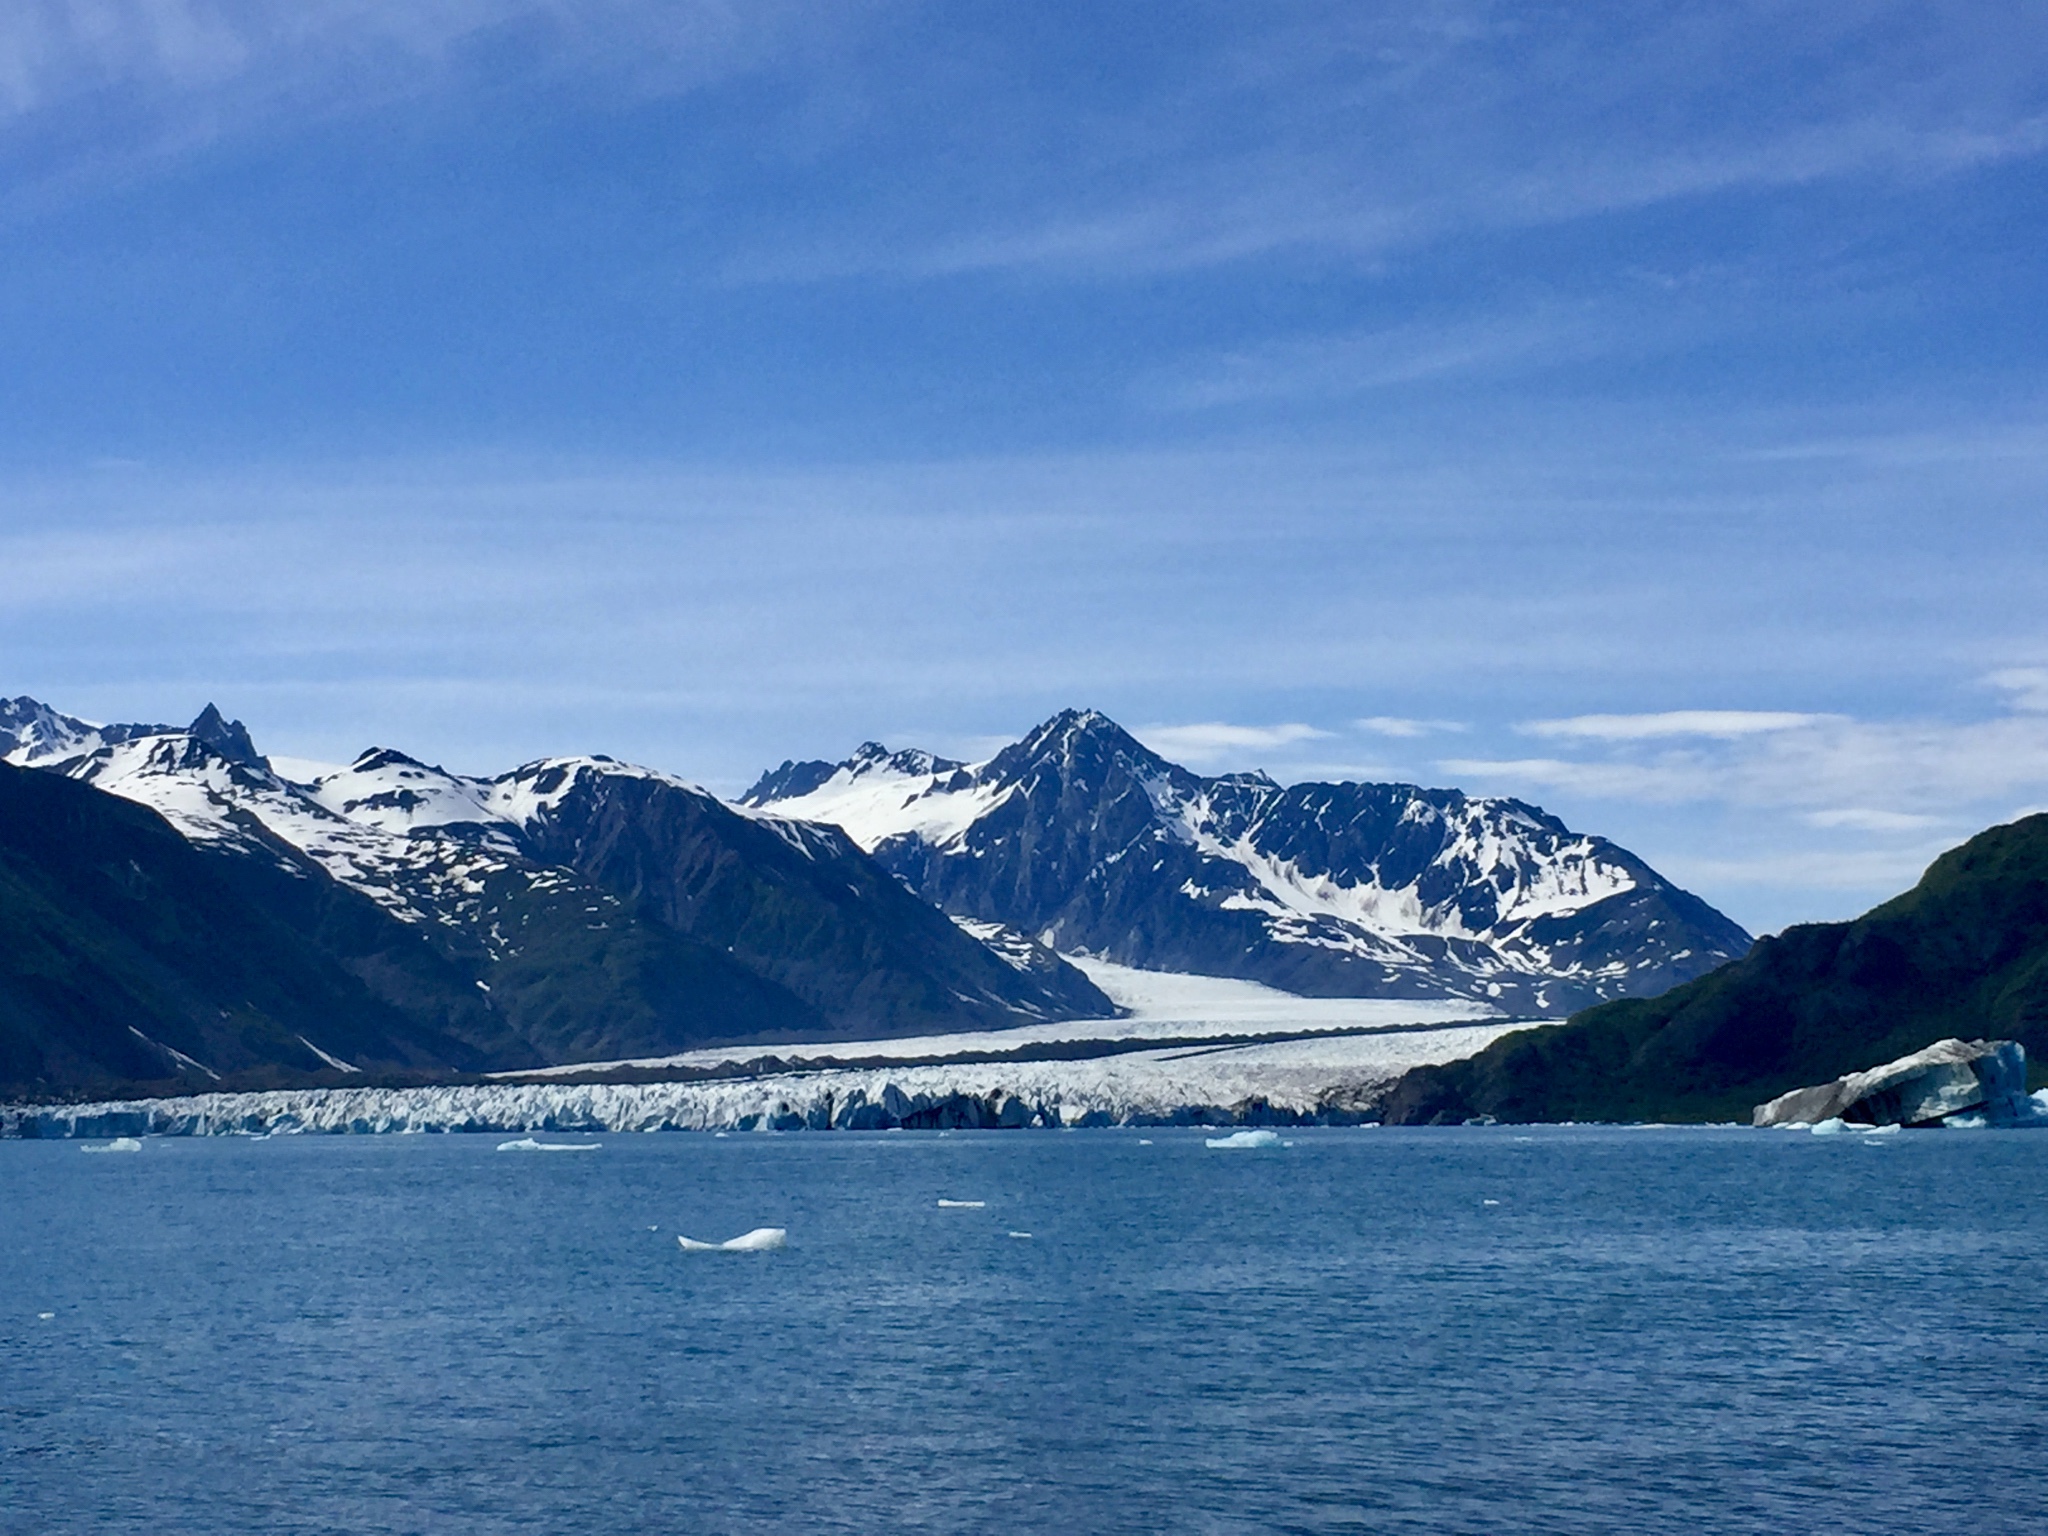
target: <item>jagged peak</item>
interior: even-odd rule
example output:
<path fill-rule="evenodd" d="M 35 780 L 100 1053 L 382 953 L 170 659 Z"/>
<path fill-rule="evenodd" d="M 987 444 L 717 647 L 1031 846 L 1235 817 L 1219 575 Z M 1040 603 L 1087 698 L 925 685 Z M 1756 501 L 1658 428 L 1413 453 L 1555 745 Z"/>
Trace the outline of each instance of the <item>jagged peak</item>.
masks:
<path fill-rule="evenodd" d="M 854 780 L 881 772 L 915 778 L 932 777 L 958 772 L 965 764 L 918 748 L 892 750 L 879 741 L 864 741 L 844 762 L 786 760 L 778 767 L 767 771 L 736 800 L 739 805 L 760 808 L 809 795 L 842 774 Z"/>
<path fill-rule="evenodd" d="M 816 790 L 828 781 L 841 766 L 820 760 L 798 761 L 786 759 L 779 767 L 765 771 L 757 781 L 737 799 L 739 804 L 758 808 L 780 800 L 797 798 Z"/>
<path fill-rule="evenodd" d="M 227 761 L 253 767 L 268 767 L 267 761 L 257 750 L 244 724 L 238 720 L 227 720 L 213 703 L 209 702 L 184 733 Z"/>
<path fill-rule="evenodd" d="M 180 734 L 175 726 L 130 724 L 106 725 L 69 715 L 32 697 L 24 695 L 0 701 L 0 751 L 16 762 L 28 760 L 41 764 L 72 754 L 145 737 Z"/>
<path fill-rule="evenodd" d="M 1247 770 L 1221 775 L 1210 782 L 1223 786 L 1278 790 L 1282 787 L 1277 780 L 1263 770 Z"/>
<path fill-rule="evenodd" d="M 0 701 L 0 750 L 47 748 L 63 742 L 81 740 L 94 734 L 99 729 L 95 723 L 69 716 L 31 697 L 25 695 Z"/>
<path fill-rule="evenodd" d="M 923 749 L 911 748 L 892 751 L 881 743 L 870 741 L 862 744 L 842 767 L 855 774 L 880 770 L 886 770 L 910 776 L 923 776 L 951 772 L 963 766 L 960 762 L 944 758 Z"/>

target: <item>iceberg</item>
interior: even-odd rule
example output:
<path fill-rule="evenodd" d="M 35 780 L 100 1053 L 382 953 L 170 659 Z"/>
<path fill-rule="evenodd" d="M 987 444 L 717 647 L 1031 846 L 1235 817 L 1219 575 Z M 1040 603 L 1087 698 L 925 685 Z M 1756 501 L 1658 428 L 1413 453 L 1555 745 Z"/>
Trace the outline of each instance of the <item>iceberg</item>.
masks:
<path fill-rule="evenodd" d="M 2035 1121 L 2036 1105 L 2025 1093 L 2026 1063 L 2024 1047 L 2013 1041 L 1966 1041 L 1950 1038 L 1888 1063 L 1816 1086 L 1794 1090 L 1755 1107 L 1751 1124 L 1760 1127 L 1809 1127 L 1818 1135 L 1857 1127 L 1969 1123 L 1967 1116 L 1982 1124 L 2025 1124 Z"/>
<path fill-rule="evenodd" d="M 517 1151 L 544 1152 L 576 1152 L 601 1149 L 602 1143 L 595 1142 L 575 1143 L 545 1143 L 528 1137 L 501 1142 L 496 1149 L 500 1152 Z"/>
<path fill-rule="evenodd" d="M 1205 1146 L 1214 1149 L 1236 1149 L 1277 1148 L 1283 1144 L 1279 1134 L 1267 1129 L 1239 1131 L 1222 1137 L 1205 1138 Z"/>
<path fill-rule="evenodd" d="M 941 1198 L 936 1203 L 939 1208 L 967 1209 L 980 1209 L 985 1208 L 986 1202 L 982 1200 L 957 1200 Z"/>
<path fill-rule="evenodd" d="M 682 1250 L 692 1252 L 756 1252 L 783 1249 L 786 1245 L 787 1232 L 784 1228 L 761 1227 L 724 1242 L 703 1242 L 679 1235 L 677 1240 Z"/>
<path fill-rule="evenodd" d="M 132 1137 L 118 1137 L 104 1144 L 88 1144 L 81 1147 L 82 1151 L 90 1153 L 134 1153 L 142 1150 L 142 1142 Z"/>

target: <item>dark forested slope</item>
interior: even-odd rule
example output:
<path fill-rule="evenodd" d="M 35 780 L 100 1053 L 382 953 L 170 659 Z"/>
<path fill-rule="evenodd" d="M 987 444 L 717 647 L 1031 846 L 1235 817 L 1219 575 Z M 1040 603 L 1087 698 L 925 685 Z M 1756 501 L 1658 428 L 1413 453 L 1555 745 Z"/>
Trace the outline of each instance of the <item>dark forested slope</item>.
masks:
<path fill-rule="evenodd" d="M 1511 1121 L 1603 1120 L 1746 1120 L 1753 1105 L 1784 1091 L 1884 1062 L 1948 1036 L 2012 1038 L 2025 1045 L 2038 1070 L 2048 1059 L 2048 814 L 1989 829 L 1936 861 L 1913 889 L 1850 922 L 1799 926 L 1758 942 L 1746 957 L 1656 998 L 1618 1001 L 1587 1009 L 1564 1024 L 1510 1035 L 1470 1060 L 1407 1073 L 1386 1107 L 1388 1123 L 1455 1123 L 1484 1114 Z"/>

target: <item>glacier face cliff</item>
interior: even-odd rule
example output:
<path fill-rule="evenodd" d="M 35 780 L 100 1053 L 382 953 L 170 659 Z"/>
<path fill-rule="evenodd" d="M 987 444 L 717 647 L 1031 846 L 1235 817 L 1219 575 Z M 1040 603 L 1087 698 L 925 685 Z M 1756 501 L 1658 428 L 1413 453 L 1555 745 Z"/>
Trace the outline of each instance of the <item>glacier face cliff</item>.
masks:
<path fill-rule="evenodd" d="M 1056 1127 L 1131 1124 L 1354 1124 L 1376 1119 L 1378 1102 L 1407 1067 L 1469 1055 L 1515 1026 L 1491 1020 L 1400 1032 L 1219 1046 L 1183 1042 L 1081 1060 L 922 1062 L 740 1074 L 705 1081 L 637 1083 L 526 1082 L 402 1089 L 340 1088 L 190 1096 L 74 1105 L 0 1108 L 0 1134 L 51 1137 L 285 1133 L 766 1131 Z"/>

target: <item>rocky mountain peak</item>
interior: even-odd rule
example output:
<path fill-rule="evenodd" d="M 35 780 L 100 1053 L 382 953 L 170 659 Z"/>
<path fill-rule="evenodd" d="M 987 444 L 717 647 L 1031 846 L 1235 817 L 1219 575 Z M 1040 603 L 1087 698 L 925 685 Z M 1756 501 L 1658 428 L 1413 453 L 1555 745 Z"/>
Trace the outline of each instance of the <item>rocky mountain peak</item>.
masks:
<path fill-rule="evenodd" d="M 267 760 L 257 751 L 245 726 L 238 720 L 228 721 L 210 701 L 185 732 L 191 738 L 228 762 L 254 767 L 268 768 Z"/>
<path fill-rule="evenodd" d="M 1063 781 L 1078 779 L 1098 781 L 1117 769 L 1148 780 L 1164 776 L 1183 779 L 1190 776 L 1151 751 L 1108 716 L 1094 709 L 1067 709 L 1049 719 L 991 760 L 982 774 L 983 780 L 1012 781 L 1036 779 L 1048 770 Z"/>

